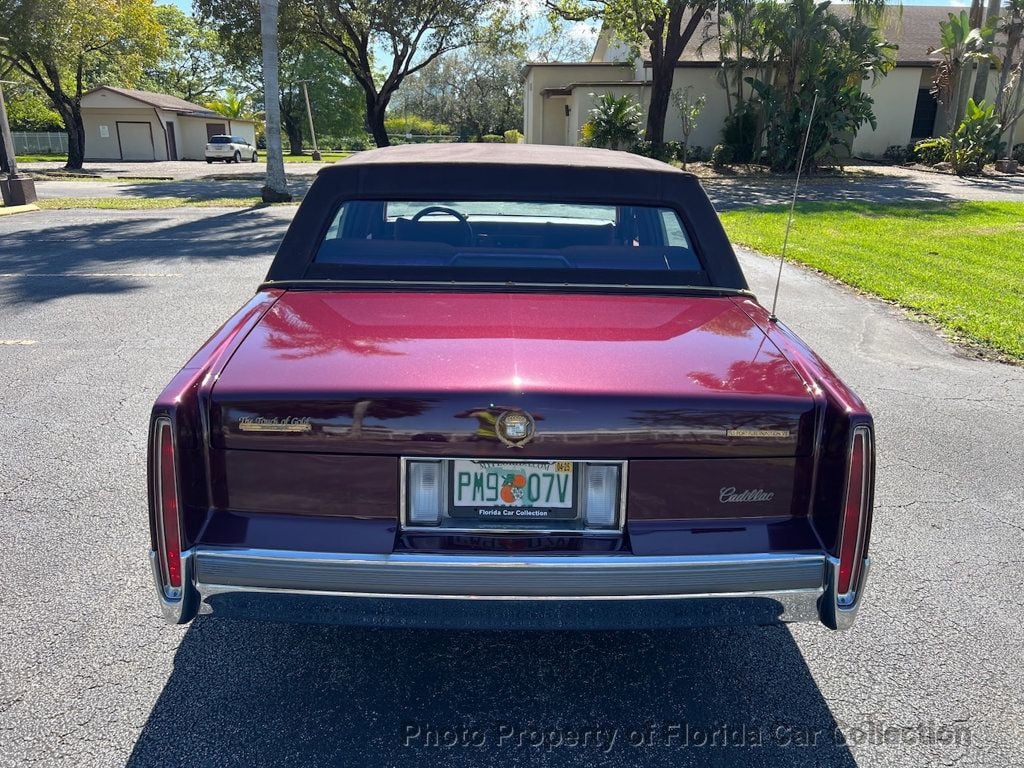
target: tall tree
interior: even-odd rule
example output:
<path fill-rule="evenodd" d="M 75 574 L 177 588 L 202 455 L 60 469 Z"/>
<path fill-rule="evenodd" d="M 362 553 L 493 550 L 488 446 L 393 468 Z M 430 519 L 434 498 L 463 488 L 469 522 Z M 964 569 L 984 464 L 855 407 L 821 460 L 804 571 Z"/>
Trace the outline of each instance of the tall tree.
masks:
<path fill-rule="evenodd" d="M 331 50 L 346 62 L 365 95 L 367 125 L 378 147 L 390 144 L 384 122 L 390 101 L 405 79 L 446 53 L 482 41 L 485 37 L 509 33 L 507 8 L 494 0 L 298 0 L 311 31 Z"/>
<path fill-rule="evenodd" d="M 158 5 L 155 10 L 156 21 L 164 28 L 168 44 L 160 58 L 145 68 L 142 84 L 144 88 L 178 96 L 186 100 L 199 103 L 214 96 L 228 85 L 232 74 L 227 66 L 217 33 L 173 5 Z"/>
<path fill-rule="evenodd" d="M 523 117 L 523 86 L 521 74 L 522 55 L 512 51 L 495 50 L 492 46 L 482 45 L 451 53 L 438 58 L 427 67 L 412 76 L 396 97 L 392 114 L 414 114 L 449 126 L 461 136 L 479 138 L 486 134 L 498 134 L 510 129 L 521 129 Z"/>
<path fill-rule="evenodd" d="M 545 0 L 547 7 L 562 18 L 576 21 L 597 20 L 603 23 L 604 34 L 610 34 L 630 47 L 634 57 L 649 55 L 651 78 L 650 101 L 648 108 L 645 139 L 655 145 L 664 143 L 665 126 L 670 104 L 675 68 L 684 50 L 716 4 L 715 0 Z"/>
<path fill-rule="evenodd" d="M 0 28 L 10 40 L 0 43 L 0 61 L 7 61 L 41 88 L 61 117 L 67 131 L 69 148 L 67 169 L 81 169 L 84 160 L 85 134 L 81 111 L 81 96 L 91 86 L 101 84 L 133 85 L 137 82 L 145 65 L 156 60 L 166 43 L 163 31 L 155 17 L 152 0 L 4 0 L 0 5 Z"/>
<path fill-rule="evenodd" d="M 280 112 L 278 98 L 279 91 L 278 74 L 279 59 L 278 44 L 278 21 L 279 5 L 278 0 L 260 0 L 261 39 L 263 55 L 263 73 L 266 128 L 266 140 L 267 172 L 265 185 L 262 189 L 262 198 L 264 202 L 286 202 L 291 200 L 291 196 L 288 192 L 282 153 Z"/>
<path fill-rule="evenodd" d="M 278 29 L 280 105 L 282 127 L 288 138 L 291 155 L 301 155 L 308 124 L 301 82 L 307 82 L 317 124 L 327 136 L 344 136 L 363 133 L 365 129 L 362 90 L 354 81 L 346 64 L 312 38 L 293 0 L 281 0 Z M 202 22 L 210 24 L 216 31 L 229 65 L 238 72 L 238 79 L 251 87 L 256 109 L 263 110 L 258 0 L 237 0 L 227 3 L 217 0 L 195 0 L 194 7 Z"/>

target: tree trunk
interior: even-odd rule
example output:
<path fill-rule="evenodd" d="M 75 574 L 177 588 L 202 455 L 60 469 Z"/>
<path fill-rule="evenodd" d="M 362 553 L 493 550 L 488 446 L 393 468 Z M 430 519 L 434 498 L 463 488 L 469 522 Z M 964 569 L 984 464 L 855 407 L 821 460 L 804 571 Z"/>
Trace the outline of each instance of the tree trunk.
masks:
<path fill-rule="evenodd" d="M 266 144 L 267 166 L 266 183 L 262 190 L 262 198 L 264 202 L 286 202 L 291 200 L 291 196 L 288 192 L 284 168 L 281 135 L 278 34 L 278 20 L 279 0 L 260 0 L 261 39 L 262 43 L 264 91 L 264 102 L 266 113 Z"/>
<path fill-rule="evenodd" d="M 367 112 L 366 117 L 367 127 L 372 136 L 377 147 L 385 147 L 391 144 L 384 123 L 386 112 L 387 103 L 382 94 L 374 94 L 366 91 L 366 104 Z"/>
<path fill-rule="evenodd" d="M 2 136 L 0 136 L 0 174 L 5 174 L 10 172 L 10 163 L 8 159 L 5 143 Z"/>
<path fill-rule="evenodd" d="M 978 62 L 976 78 L 974 85 L 973 96 L 974 101 L 979 105 L 986 97 L 989 81 L 989 73 L 991 66 L 991 61 L 987 59 Z M 999 15 L 1001 0 L 989 0 L 986 12 L 985 22 L 987 23 L 991 20 Z"/>
<path fill-rule="evenodd" d="M 85 144 L 85 135 L 84 124 L 82 119 L 80 101 L 61 94 L 53 99 L 56 108 L 61 117 L 68 135 L 68 159 L 64 170 L 81 170 L 84 162 Z"/>
<path fill-rule="evenodd" d="M 666 57 L 662 58 L 656 65 L 652 60 L 652 74 L 650 102 L 648 108 L 645 138 L 652 146 L 661 145 L 664 141 L 665 127 L 672 89 L 675 66 L 675 62 Z"/>
<path fill-rule="evenodd" d="M 290 155 L 299 156 L 303 154 L 303 134 L 301 121 L 295 120 L 288 110 L 282 110 L 282 120 L 285 132 L 288 138 Z"/>

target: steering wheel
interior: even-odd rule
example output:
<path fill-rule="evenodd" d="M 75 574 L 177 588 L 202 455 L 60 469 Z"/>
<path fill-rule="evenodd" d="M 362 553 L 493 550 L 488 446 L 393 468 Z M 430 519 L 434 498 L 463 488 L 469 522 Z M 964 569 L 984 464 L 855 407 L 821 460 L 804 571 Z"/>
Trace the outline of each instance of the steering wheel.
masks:
<path fill-rule="evenodd" d="M 424 216 L 438 213 L 447 214 L 455 218 L 464 228 L 467 239 L 465 245 L 472 245 L 475 239 L 475 235 L 471 225 L 468 221 L 467 216 L 452 208 L 440 205 L 433 205 L 424 208 L 413 215 L 412 221 L 419 223 Z"/>

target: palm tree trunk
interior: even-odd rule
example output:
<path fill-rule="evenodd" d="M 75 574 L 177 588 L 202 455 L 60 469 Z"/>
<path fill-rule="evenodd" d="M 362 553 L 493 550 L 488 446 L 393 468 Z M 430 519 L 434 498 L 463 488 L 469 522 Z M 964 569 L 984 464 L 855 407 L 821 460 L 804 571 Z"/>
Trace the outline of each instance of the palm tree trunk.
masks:
<path fill-rule="evenodd" d="M 976 104 L 980 104 L 986 97 L 989 81 L 989 73 L 991 66 L 991 61 L 987 58 L 979 62 L 973 92 L 973 98 Z M 985 23 L 986 24 L 999 15 L 1001 0 L 989 0 L 986 11 Z"/>
<path fill-rule="evenodd" d="M 267 170 L 266 183 L 262 190 L 262 198 L 264 202 L 286 202 L 291 200 L 291 196 L 288 192 L 283 160 L 279 95 L 279 77 L 278 22 L 279 0 L 260 0 L 260 17 L 263 60 L 264 102 L 266 117 Z"/>

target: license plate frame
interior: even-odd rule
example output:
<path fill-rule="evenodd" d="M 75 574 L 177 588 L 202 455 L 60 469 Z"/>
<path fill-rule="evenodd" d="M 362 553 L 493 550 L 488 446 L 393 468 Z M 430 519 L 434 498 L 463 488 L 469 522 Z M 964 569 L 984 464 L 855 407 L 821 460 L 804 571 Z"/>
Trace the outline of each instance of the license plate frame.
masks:
<path fill-rule="evenodd" d="M 490 460 L 492 459 L 450 459 L 446 461 L 447 489 L 444 517 L 453 525 L 468 525 L 474 528 L 507 527 L 530 529 L 540 526 L 579 527 L 582 522 L 580 492 L 581 463 L 576 461 L 560 459 Z"/>

